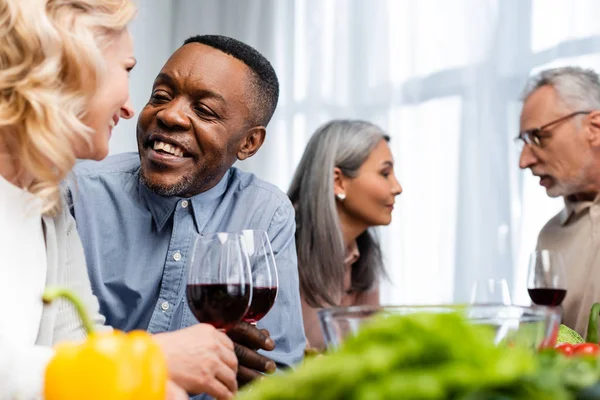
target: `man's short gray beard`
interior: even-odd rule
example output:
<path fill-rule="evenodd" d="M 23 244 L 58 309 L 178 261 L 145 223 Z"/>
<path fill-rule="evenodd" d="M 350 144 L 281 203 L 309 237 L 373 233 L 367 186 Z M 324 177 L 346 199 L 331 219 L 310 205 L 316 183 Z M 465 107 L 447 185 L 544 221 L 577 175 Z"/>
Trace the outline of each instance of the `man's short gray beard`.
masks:
<path fill-rule="evenodd" d="M 167 197 L 185 197 L 185 193 L 188 193 L 191 186 L 193 185 L 194 181 L 193 177 L 184 176 L 182 180 L 176 184 L 170 186 L 155 184 L 146 179 L 142 171 L 140 171 L 140 180 L 143 185 L 156 194 Z"/>
<path fill-rule="evenodd" d="M 589 160 L 578 172 L 576 176 L 569 180 L 565 182 L 558 182 L 552 187 L 547 190 L 547 195 L 552 198 L 563 197 L 567 197 L 571 195 L 576 194 L 582 191 L 585 186 L 585 182 L 589 181 L 589 177 L 592 176 L 593 166 L 592 160 Z"/>
<path fill-rule="evenodd" d="M 197 188 L 205 186 L 207 182 L 210 182 L 216 178 L 216 174 L 211 174 L 203 179 L 198 176 L 183 176 L 182 180 L 174 185 L 169 186 L 157 184 L 155 184 L 146 179 L 142 169 L 140 169 L 140 180 L 143 185 L 156 194 L 167 197 L 191 197 L 189 193 L 198 193 Z"/>
<path fill-rule="evenodd" d="M 565 197 L 569 195 L 572 191 L 568 186 L 560 183 L 556 183 L 555 185 L 547 189 L 547 193 L 548 197 L 552 198 Z"/>

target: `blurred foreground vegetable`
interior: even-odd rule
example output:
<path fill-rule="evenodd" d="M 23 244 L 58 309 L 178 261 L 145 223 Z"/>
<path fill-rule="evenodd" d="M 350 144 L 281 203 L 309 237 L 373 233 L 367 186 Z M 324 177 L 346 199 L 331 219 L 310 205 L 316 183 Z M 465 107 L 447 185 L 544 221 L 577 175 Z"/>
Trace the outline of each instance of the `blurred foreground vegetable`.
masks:
<path fill-rule="evenodd" d="M 595 303 L 591 308 L 586 337 L 586 342 L 590 343 L 594 343 L 598 344 L 599 340 L 598 321 L 600 313 L 600 303 Z"/>
<path fill-rule="evenodd" d="M 583 343 L 584 339 L 574 330 L 566 326 L 561 324 L 559 330 L 557 341 L 558 344 L 565 343 L 574 344 Z"/>
<path fill-rule="evenodd" d="M 56 349 L 56 353 L 46 369 L 44 394 L 46 400 L 161 400 L 165 400 L 168 375 L 166 362 L 160 348 L 145 331 L 134 331 L 128 334 L 118 331 L 107 333 L 96 333 L 87 313 L 80 301 L 71 291 L 50 287 L 43 295 L 44 302 L 49 303 L 60 296 L 72 302 L 77 310 L 89 335 L 85 342 L 59 345 Z"/>
<path fill-rule="evenodd" d="M 332 400 L 394 400 L 398 399 L 485 400 L 600 400 L 600 358 L 592 356 L 565 357 L 555 349 L 544 349 L 539 353 L 513 342 L 498 346 L 494 345 L 494 333 L 485 326 L 472 324 L 458 314 L 427 314 L 381 316 L 364 326 L 357 336 L 348 338 L 338 351 L 321 357 L 310 358 L 297 370 L 287 374 L 270 377 L 254 384 L 239 396 L 240 400 L 307 400 L 311 399 Z"/>
<path fill-rule="evenodd" d="M 563 354 L 567 356 L 594 356 L 596 357 L 600 355 L 600 346 L 598 343 L 599 338 L 598 323 L 600 312 L 600 303 L 595 303 L 591 308 L 588 325 L 587 333 L 585 343 L 581 336 L 578 333 L 564 325 L 561 325 L 558 335 L 556 349 Z"/>
<path fill-rule="evenodd" d="M 398 315 L 376 318 L 364 327 L 357 336 L 349 338 L 337 352 L 306 361 L 299 369 L 287 375 L 273 376 L 255 384 L 239 398 L 245 400 L 288 400 L 319 399 L 323 400 L 438 399 L 482 400 L 487 399 L 570 399 L 569 395 L 557 379 L 538 379 L 536 374 L 539 364 L 535 352 L 519 347 L 496 347 L 493 342 L 494 334 L 488 327 L 471 324 L 458 314 L 445 313 L 441 314 L 425 313 L 405 316 Z"/>

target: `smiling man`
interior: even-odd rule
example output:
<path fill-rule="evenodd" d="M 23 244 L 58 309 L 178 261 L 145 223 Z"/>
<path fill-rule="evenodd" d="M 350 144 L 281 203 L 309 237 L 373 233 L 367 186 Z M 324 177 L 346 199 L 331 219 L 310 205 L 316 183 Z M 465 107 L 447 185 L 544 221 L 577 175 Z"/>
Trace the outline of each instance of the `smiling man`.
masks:
<path fill-rule="evenodd" d="M 144 329 L 154 333 L 173 331 L 198 323 L 187 305 L 185 293 L 186 269 L 192 250 L 194 235 L 201 232 L 230 232 L 245 229 L 261 229 L 267 231 L 275 254 L 280 280 L 277 300 L 272 310 L 258 325 L 263 331 L 245 323 L 228 333 L 235 343 L 239 363 L 238 380 L 244 383 L 276 367 L 274 361 L 281 366 L 292 365 L 302 360 L 305 345 L 300 304 L 295 238 L 294 210 L 286 195 L 275 187 L 233 167 L 235 160 L 243 160 L 257 153 L 265 138 L 266 127 L 276 107 L 279 89 L 276 74 L 269 62 L 253 48 L 236 40 L 221 36 L 197 36 L 189 39 L 168 60 L 156 78 L 149 101 L 139 115 L 137 130 L 139 155 L 133 153 L 114 156 L 101 163 L 81 163 L 76 169 L 76 182 L 71 188 L 77 225 L 83 242 L 94 291 L 98 297 L 108 324 L 123 330 Z M 195 365 L 193 349 L 198 338 L 184 330 L 176 333 L 157 336 L 166 353 L 178 383 L 194 393 L 194 377 L 201 375 L 202 366 Z"/>
<path fill-rule="evenodd" d="M 591 305 L 600 301 L 600 84 L 599 76 L 593 71 L 574 67 L 566 67 L 544 71 L 531 79 L 524 92 L 524 103 L 521 115 L 519 141 L 523 145 L 519 163 L 520 168 L 531 170 L 550 197 L 564 197 L 565 208 L 545 225 L 538 237 L 538 249 L 558 250 L 563 255 L 567 277 L 567 295 L 563 305 L 563 319 L 565 324 L 585 336 Z"/>

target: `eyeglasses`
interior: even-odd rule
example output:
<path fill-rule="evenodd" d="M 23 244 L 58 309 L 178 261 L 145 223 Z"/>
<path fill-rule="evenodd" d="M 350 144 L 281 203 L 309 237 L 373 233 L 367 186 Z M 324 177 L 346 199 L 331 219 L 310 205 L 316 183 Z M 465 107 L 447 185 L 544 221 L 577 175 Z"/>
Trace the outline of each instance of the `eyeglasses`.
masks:
<path fill-rule="evenodd" d="M 522 149 L 523 144 L 532 145 L 536 147 L 541 148 L 541 138 L 545 137 L 549 137 L 551 135 L 542 135 L 542 132 L 546 130 L 549 127 L 564 121 L 578 115 L 589 114 L 593 111 L 577 111 L 559 118 L 544 125 L 540 127 L 524 131 L 519 133 L 519 134 L 514 140 L 521 144 Z"/>

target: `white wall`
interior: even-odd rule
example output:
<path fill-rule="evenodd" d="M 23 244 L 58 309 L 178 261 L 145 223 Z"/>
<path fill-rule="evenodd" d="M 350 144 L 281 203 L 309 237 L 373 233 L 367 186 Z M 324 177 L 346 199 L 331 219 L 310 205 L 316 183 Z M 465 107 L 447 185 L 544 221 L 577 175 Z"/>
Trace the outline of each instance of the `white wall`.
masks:
<path fill-rule="evenodd" d="M 534 248 L 538 229 L 562 205 L 559 199 L 550 200 L 529 173 L 519 171 L 512 141 L 518 129 L 519 93 L 532 70 L 567 64 L 583 65 L 600 70 L 600 3 L 596 0 L 160 0 L 139 0 L 140 14 L 131 27 L 139 64 L 131 76 L 132 103 L 138 112 L 148 100 L 153 80 L 170 54 L 189 36 L 208 33 L 232 36 L 260 50 L 273 64 L 280 78 L 281 94 L 278 108 L 268 130 L 267 140 L 259 154 L 239 165 L 286 190 L 306 142 L 317 126 L 330 118 L 364 118 L 378 123 L 391 134 L 398 175 L 404 188 L 390 226 L 382 228 L 383 248 L 392 282 L 384 287 L 384 300 L 395 304 L 467 301 L 473 279 L 505 276 L 511 285 L 515 301 L 527 302 L 524 280 L 528 252 Z M 114 132 L 110 153 L 136 150 L 135 120 L 121 122 Z"/>

